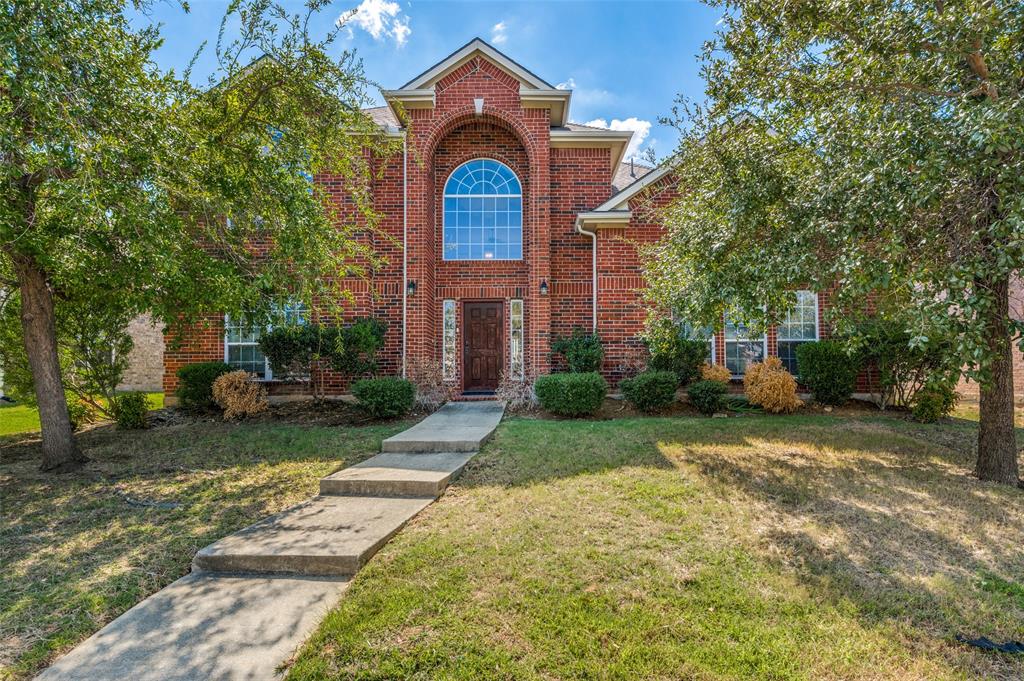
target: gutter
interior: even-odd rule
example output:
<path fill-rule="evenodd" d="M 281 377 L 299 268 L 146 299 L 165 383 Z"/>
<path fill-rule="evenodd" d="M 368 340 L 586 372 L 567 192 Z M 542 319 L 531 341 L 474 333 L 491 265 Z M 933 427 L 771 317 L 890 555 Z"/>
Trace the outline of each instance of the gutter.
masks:
<path fill-rule="evenodd" d="M 596 230 L 590 231 L 584 229 L 582 220 L 579 216 L 575 223 L 575 231 L 580 234 L 588 236 L 591 240 L 592 244 L 592 332 L 597 334 L 598 320 L 598 289 L 597 266 L 597 237 Z"/>
<path fill-rule="evenodd" d="M 407 327 L 408 303 L 407 298 L 408 274 L 407 270 L 408 266 L 408 185 L 407 178 L 408 164 L 407 131 L 402 131 L 403 147 L 403 235 L 402 239 L 403 257 L 402 271 L 403 275 L 402 288 L 402 346 L 401 353 L 402 377 L 407 378 Z"/>

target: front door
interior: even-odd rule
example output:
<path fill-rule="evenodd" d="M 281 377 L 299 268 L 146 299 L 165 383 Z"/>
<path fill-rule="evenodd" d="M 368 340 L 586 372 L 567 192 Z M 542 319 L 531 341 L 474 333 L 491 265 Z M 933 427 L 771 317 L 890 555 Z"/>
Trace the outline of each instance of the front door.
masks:
<path fill-rule="evenodd" d="M 492 391 L 497 388 L 501 371 L 504 363 L 504 345 L 503 302 L 468 302 L 463 305 L 464 312 L 463 387 L 465 391 Z"/>

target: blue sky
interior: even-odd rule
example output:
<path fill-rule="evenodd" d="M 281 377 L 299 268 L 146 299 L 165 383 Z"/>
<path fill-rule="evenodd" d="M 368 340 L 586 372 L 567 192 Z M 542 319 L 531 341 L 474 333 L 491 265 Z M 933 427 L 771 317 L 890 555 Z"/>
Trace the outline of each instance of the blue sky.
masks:
<path fill-rule="evenodd" d="M 338 0 L 320 16 L 313 33 L 323 35 L 343 13 L 354 9 L 335 49 L 354 48 L 363 60 L 367 75 L 385 88 L 396 88 L 478 35 L 553 85 L 564 84 L 574 90 L 570 117 L 577 122 L 635 130 L 634 147 L 637 152 L 652 145 L 660 158 L 673 151 L 677 136 L 672 128 L 659 124 L 658 119 L 669 114 L 677 93 L 700 99 L 704 90 L 696 57 L 704 41 L 712 37 L 720 12 L 690 0 L 651 2 L 628 1 L 460 2 L 413 0 Z M 214 69 L 213 46 L 227 2 L 212 0 L 191 0 L 189 15 L 172 2 L 159 3 L 136 22 L 161 22 L 165 43 L 155 56 L 161 67 L 182 70 L 205 39 L 209 44 L 195 65 L 194 80 L 203 81 Z M 286 7 L 298 11 L 302 5 L 297 2 L 284 2 Z"/>

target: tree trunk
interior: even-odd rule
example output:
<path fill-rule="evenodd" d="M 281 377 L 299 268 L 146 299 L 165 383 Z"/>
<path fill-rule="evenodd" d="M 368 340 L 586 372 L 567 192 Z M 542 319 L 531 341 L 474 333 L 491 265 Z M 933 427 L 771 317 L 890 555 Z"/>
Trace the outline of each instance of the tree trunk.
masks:
<path fill-rule="evenodd" d="M 33 257 L 14 253 L 12 258 L 19 285 L 21 301 L 21 317 L 24 339 L 38 405 L 42 434 L 43 456 L 41 468 L 47 471 L 62 472 L 78 468 L 86 459 L 78 449 L 74 440 L 62 380 L 57 345 L 53 299 L 45 274 Z"/>
<path fill-rule="evenodd" d="M 1009 276 L 987 283 L 996 297 L 996 304 L 989 313 L 987 331 L 990 353 L 992 358 L 990 380 L 980 386 L 980 417 L 977 460 L 975 472 L 979 479 L 1013 485 L 1019 484 L 1018 455 L 1014 424 L 1014 402 L 1012 360 L 1014 349 L 1008 326 L 1008 316 Z"/>

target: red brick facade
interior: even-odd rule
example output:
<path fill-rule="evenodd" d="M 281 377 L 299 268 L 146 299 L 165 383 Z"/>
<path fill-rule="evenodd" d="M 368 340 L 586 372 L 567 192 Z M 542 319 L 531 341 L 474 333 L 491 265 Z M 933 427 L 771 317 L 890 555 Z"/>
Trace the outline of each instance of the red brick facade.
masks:
<path fill-rule="evenodd" d="M 441 363 L 444 300 L 455 300 L 459 326 L 466 301 L 502 301 L 505 321 L 510 319 L 510 300 L 523 300 L 525 376 L 539 375 L 559 366 L 549 350 L 552 338 L 579 328 L 590 329 L 594 319 L 592 264 L 596 246 L 597 282 L 596 327 L 605 347 L 604 374 L 614 383 L 634 366 L 643 348 L 638 338 L 646 315 L 640 292 L 644 285 L 637 246 L 658 240 L 663 229 L 635 204 L 641 195 L 646 204 L 663 205 L 673 197 L 674 183 L 663 176 L 631 200 L 622 209 L 635 209 L 627 222 L 596 225 L 594 240 L 576 229 L 581 214 L 593 211 L 634 180 L 620 163 L 626 145 L 620 133 L 567 124 L 557 102 L 563 95 L 568 109 L 568 93 L 554 89 L 484 44 L 474 52 L 473 43 L 451 57 L 452 65 L 429 82 L 430 102 L 424 105 L 423 85 L 393 92 L 396 99 L 408 97 L 407 123 L 391 134 L 405 134 L 407 152 L 385 160 L 381 178 L 374 186 L 374 204 L 382 219 L 372 245 L 387 261 L 365 281 L 352 281 L 353 303 L 347 310 L 350 316 L 374 316 L 388 322 L 387 345 L 380 359 L 384 373 L 400 374 L 406 365 L 425 360 Z M 443 188 L 448 175 L 463 162 L 478 158 L 496 159 L 514 171 L 522 184 L 523 248 L 521 260 L 444 261 L 443 256 Z M 179 346 L 169 339 L 164 366 L 164 389 L 169 393 L 176 388 L 176 370 L 187 363 L 225 359 L 223 319 L 213 317 L 191 331 Z M 314 178 L 338 202 L 344 201 L 342 182 L 327 175 Z M 327 373 L 328 393 L 346 392 L 346 378 Z M 307 385 L 274 383 L 273 393 L 304 392 Z M 372 110 L 384 125 L 398 122 L 391 109 Z M 724 358 L 724 336 L 717 335 L 715 357 Z M 450 380 L 461 386 L 461 361 Z M 767 339 L 768 354 L 775 354 L 774 332 Z M 404 296 L 410 282 L 415 282 L 415 294 Z M 818 305 L 828 305 L 825 294 Z"/>

